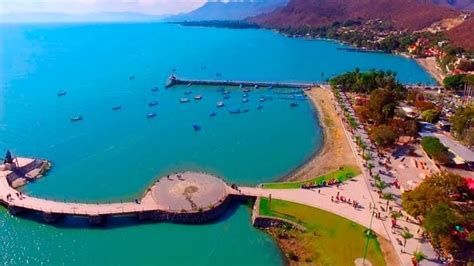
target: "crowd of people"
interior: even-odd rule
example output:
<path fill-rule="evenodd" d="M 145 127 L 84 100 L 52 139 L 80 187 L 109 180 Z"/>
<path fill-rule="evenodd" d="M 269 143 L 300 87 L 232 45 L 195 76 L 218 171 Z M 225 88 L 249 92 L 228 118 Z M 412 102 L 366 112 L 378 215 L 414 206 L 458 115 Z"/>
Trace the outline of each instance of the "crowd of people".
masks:
<path fill-rule="evenodd" d="M 330 186 L 335 185 L 339 187 L 339 186 L 341 183 L 341 181 L 340 181 L 335 178 L 332 179 L 327 180 L 325 180 L 318 182 L 307 182 L 302 184 L 301 187 L 303 189 L 312 189 L 317 188 Z"/>

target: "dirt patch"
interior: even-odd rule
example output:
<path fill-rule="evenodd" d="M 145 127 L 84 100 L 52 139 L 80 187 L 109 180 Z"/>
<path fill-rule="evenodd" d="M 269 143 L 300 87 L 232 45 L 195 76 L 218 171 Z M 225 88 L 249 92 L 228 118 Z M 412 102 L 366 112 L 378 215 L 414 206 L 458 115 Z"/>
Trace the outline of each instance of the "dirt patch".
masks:
<path fill-rule="evenodd" d="M 338 169 L 342 166 L 352 166 L 358 168 L 357 164 L 344 132 L 342 124 L 335 109 L 336 103 L 332 93 L 328 87 L 317 87 L 306 93 L 313 104 L 318 111 L 319 120 L 324 132 L 324 144 L 322 150 L 304 165 L 292 174 L 288 176 L 285 180 L 304 180 L 313 178 Z"/>
<path fill-rule="evenodd" d="M 381 236 L 378 236 L 377 239 L 380 245 L 381 250 L 386 263 L 386 265 L 390 266 L 395 265 L 401 265 L 401 263 L 393 246 L 390 241 Z"/>

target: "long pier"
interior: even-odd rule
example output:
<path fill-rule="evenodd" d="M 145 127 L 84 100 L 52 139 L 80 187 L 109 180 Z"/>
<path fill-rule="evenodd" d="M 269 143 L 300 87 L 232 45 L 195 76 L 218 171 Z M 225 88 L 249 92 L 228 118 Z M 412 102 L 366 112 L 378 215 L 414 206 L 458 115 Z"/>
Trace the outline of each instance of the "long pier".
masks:
<path fill-rule="evenodd" d="M 228 86 L 259 87 L 289 88 L 308 88 L 318 86 L 323 83 L 295 82 L 281 82 L 259 81 L 249 81 L 227 80 L 211 80 L 189 79 L 183 79 L 173 75 L 168 78 L 168 80 L 166 84 L 166 88 L 169 88 L 175 85 L 191 85 L 214 86 Z"/>
<path fill-rule="evenodd" d="M 260 87 L 288 88 L 308 88 L 315 87 L 328 84 L 323 82 L 282 82 L 260 81 L 250 81 L 228 80 L 220 80 L 188 79 L 180 78 L 172 74 L 168 79 L 166 83 L 165 88 L 169 88 L 175 85 L 190 85 L 213 86 L 225 86 Z M 407 89 L 428 90 L 436 90 L 443 89 L 443 87 L 439 85 L 426 85 L 420 84 L 406 83 L 402 85 Z"/>

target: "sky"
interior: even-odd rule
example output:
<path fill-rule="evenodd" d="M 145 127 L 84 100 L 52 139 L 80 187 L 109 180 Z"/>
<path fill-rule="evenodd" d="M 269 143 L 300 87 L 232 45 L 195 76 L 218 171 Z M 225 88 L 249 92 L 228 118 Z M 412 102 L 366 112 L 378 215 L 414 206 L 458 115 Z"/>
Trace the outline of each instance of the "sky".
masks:
<path fill-rule="evenodd" d="M 101 12 L 135 12 L 158 15 L 169 14 L 175 14 L 192 10 L 202 5 L 207 0 L 0 0 L 0 13 L 20 13 L 43 12 L 78 14 Z"/>

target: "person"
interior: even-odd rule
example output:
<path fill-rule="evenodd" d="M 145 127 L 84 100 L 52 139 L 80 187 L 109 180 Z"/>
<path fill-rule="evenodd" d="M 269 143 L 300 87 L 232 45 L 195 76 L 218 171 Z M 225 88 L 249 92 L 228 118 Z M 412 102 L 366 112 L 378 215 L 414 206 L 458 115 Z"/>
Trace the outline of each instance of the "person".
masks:
<path fill-rule="evenodd" d="M 334 200 L 334 196 L 331 196 L 331 202 L 335 201 Z"/>
<path fill-rule="evenodd" d="M 319 188 L 318 190 L 318 194 L 320 194 L 321 190 Z"/>

